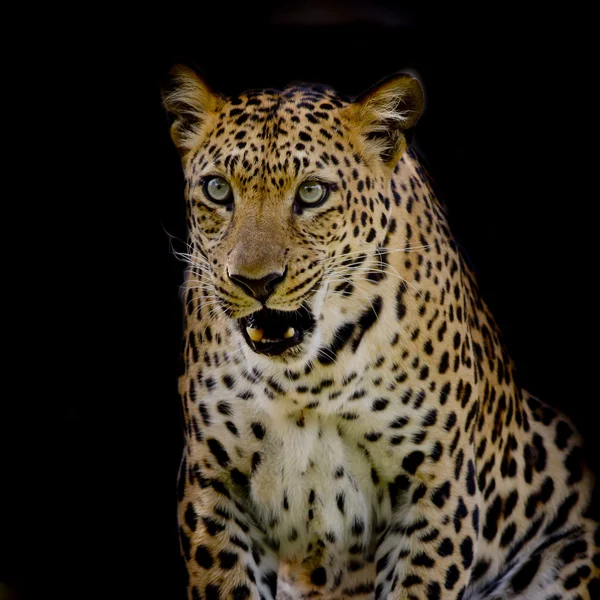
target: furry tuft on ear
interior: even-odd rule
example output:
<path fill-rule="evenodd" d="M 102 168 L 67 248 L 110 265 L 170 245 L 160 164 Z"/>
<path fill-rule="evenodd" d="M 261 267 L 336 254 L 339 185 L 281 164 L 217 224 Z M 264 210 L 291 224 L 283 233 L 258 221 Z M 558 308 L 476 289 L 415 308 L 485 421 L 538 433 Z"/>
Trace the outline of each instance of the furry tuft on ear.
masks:
<path fill-rule="evenodd" d="M 201 141 L 203 127 L 213 114 L 217 113 L 224 103 L 224 99 L 218 95 L 190 68 L 183 65 L 176 65 L 170 71 L 168 84 L 162 88 L 163 103 L 167 111 L 172 114 L 174 118 L 170 130 L 172 140 L 183 156 Z"/>
<path fill-rule="evenodd" d="M 388 78 L 361 95 L 353 105 L 357 110 L 357 117 L 366 139 L 366 146 L 379 156 L 387 166 L 393 167 L 406 149 L 407 145 L 404 133 L 415 125 L 423 110 L 424 100 L 422 87 L 417 79 L 408 74 L 402 73 Z"/>

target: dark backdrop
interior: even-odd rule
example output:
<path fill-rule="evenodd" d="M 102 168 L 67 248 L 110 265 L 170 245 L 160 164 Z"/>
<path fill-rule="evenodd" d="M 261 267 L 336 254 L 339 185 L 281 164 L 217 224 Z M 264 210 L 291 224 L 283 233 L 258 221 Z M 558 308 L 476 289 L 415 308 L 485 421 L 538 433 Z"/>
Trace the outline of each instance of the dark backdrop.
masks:
<path fill-rule="evenodd" d="M 596 77 L 587 25 L 592 15 L 563 6 L 553 12 L 508 7 L 471 9 L 404 3 L 358 1 L 321 4 L 227 3 L 193 11 L 172 7 L 157 13 L 93 13 L 52 35 L 52 61 L 48 61 L 44 45 L 37 50 L 36 72 L 51 110 L 53 135 L 41 141 L 44 160 L 53 160 L 52 173 L 38 202 L 43 215 L 51 197 L 52 233 L 47 249 L 57 256 L 43 283 L 48 304 L 36 302 L 34 320 L 43 316 L 45 325 L 25 345 L 33 366 L 20 381 L 9 474 L 0 574 L 15 598 L 43 597 L 184 598 L 175 524 L 175 477 L 182 444 L 180 406 L 176 388 L 182 312 L 178 292 L 184 266 L 169 253 L 169 235 L 185 240 L 182 173 L 160 102 L 160 85 L 170 67 L 179 60 L 194 61 L 214 87 L 227 94 L 262 86 L 276 87 L 297 79 L 327 83 L 352 96 L 391 72 L 409 68 L 418 72 L 426 91 L 426 111 L 417 128 L 416 141 L 449 207 L 453 229 L 477 271 L 483 293 L 498 319 L 525 386 L 550 404 L 568 412 L 588 438 L 591 461 L 598 465 L 597 407 L 597 233 L 595 171 L 597 158 L 596 97 L 592 92 Z"/>

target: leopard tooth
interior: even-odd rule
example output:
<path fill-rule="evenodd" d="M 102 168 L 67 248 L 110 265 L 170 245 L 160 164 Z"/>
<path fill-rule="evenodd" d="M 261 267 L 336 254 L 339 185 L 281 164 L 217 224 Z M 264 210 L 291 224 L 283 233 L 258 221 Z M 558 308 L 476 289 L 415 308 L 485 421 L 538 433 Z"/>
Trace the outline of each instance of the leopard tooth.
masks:
<path fill-rule="evenodd" d="M 263 338 L 264 334 L 264 330 L 262 329 L 257 329 L 250 327 L 246 327 L 246 330 L 248 335 L 252 341 L 256 342 L 260 342 Z"/>
<path fill-rule="evenodd" d="M 292 338 L 295 334 L 295 330 L 293 327 L 289 327 L 284 334 L 284 338 L 287 339 L 288 339 Z"/>

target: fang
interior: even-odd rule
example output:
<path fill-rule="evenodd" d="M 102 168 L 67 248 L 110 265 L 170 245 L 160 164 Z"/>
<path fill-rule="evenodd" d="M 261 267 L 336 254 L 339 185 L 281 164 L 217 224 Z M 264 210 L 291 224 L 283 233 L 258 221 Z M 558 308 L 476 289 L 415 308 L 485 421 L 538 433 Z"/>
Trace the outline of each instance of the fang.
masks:
<path fill-rule="evenodd" d="M 258 342 L 262 340 L 264 335 L 264 330 L 262 329 L 257 329 L 250 327 L 246 327 L 246 331 L 251 340 L 255 342 Z"/>

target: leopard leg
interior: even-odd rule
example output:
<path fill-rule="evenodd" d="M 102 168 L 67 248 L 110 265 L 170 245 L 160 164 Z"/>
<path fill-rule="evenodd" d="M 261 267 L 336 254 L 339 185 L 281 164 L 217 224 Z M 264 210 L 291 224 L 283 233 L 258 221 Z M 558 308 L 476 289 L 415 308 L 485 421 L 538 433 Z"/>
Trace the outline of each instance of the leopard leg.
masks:
<path fill-rule="evenodd" d="M 593 600 L 600 598 L 600 555 L 599 551 L 600 533 L 599 527 L 590 521 L 586 521 L 583 527 L 572 527 L 557 532 L 534 548 L 526 559 L 515 560 L 505 566 L 502 572 L 485 586 L 476 587 L 468 596 L 469 600 Z"/>
<path fill-rule="evenodd" d="M 464 596 L 470 577 L 471 567 L 475 556 L 479 527 L 479 510 L 476 502 L 478 491 L 462 476 L 457 480 L 453 475 L 453 469 L 439 471 L 449 473 L 448 479 L 439 479 L 429 485 L 425 483 L 427 477 L 419 476 L 419 470 L 412 476 L 401 474 L 394 480 L 392 497 L 401 498 L 394 508 L 392 523 L 379 543 L 376 554 L 376 600 L 457 600 Z"/>
<path fill-rule="evenodd" d="M 242 499 L 236 497 L 234 486 L 217 479 L 208 479 L 203 476 L 198 465 L 187 465 L 185 458 L 180 472 L 179 491 L 179 514 L 181 548 L 186 564 L 189 579 L 188 586 L 188 600 L 275 600 L 277 593 L 278 559 L 275 553 L 264 541 L 265 534 L 256 525 L 244 509 Z"/>

